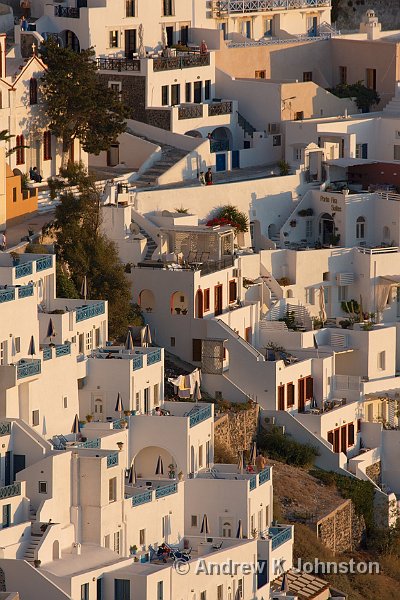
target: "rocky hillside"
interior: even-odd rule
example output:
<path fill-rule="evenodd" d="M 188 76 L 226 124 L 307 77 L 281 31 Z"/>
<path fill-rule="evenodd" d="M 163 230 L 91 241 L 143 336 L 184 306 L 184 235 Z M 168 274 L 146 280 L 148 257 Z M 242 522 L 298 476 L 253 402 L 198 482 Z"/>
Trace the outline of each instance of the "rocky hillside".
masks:
<path fill-rule="evenodd" d="M 380 21 L 383 29 L 400 29 L 400 0 L 332 0 L 333 9 L 332 12 L 332 21 L 336 21 L 337 27 L 342 31 L 351 31 L 358 30 L 361 19 L 366 10 L 370 8 L 374 10 Z"/>

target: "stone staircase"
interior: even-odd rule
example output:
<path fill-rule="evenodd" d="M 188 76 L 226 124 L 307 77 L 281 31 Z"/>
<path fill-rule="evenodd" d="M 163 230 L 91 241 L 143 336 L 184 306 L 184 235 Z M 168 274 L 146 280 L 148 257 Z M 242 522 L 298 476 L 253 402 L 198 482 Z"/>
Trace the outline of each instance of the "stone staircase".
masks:
<path fill-rule="evenodd" d="M 146 254 L 144 258 L 145 261 L 148 261 L 152 259 L 154 251 L 156 250 L 157 246 L 156 242 L 154 240 L 143 228 L 139 226 L 139 230 L 141 234 L 142 235 L 146 238 L 147 242 L 147 249 Z"/>
<path fill-rule="evenodd" d="M 256 130 L 245 118 L 242 114 L 238 112 L 237 114 L 238 116 L 238 124 L 243 130 L 245 134 L 252 138 L 254 133 Z"/>
<path fill-rule="evenodd" d="M 43 536 L 43 532 L 38 529 L 36 513 L 31 507 L 29 516 L 31 523 L 31 530 L 30 539 L 24 553 L 23 559 L 33 565 L 34 563 L 36 550 Z M 35 533 L 32 532 L 35 530 Z"/>

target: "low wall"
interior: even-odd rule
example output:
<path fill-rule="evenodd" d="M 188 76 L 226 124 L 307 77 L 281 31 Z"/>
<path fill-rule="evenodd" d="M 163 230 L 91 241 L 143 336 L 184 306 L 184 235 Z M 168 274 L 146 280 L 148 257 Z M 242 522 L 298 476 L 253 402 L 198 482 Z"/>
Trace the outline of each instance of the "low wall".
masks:
<path fill-rule="evenodd" d="M 131 130 L 133 134 L 142 135 L 156 142 L 161 143 L 168 144 L 182 150 L 191 151 L 197 148 L 203 141 L 192 137 L 174 133 L 137 121 L 131 120 L 127 120 L 127 128 Z"/>
<path fill-rule="evenodd" d="M 221 447 L 236 455 L 238 451 L 244 448 L 250 450 L 258 430 L 258 424 L 259 406 L 255 404 L 248 409 L 236 412 L 230 411 L 222 414 L 216 418 L 214 426 L 214 442 L 219 443 Z"/>
<path fill-rule="evenodd" d="M 364 519 L 356 514 L 352 501 L 350 499 L 345 501 L 338 507 L 317 522 L 317 537 L 334 553 L 339 553 L 347 551 L 352 551 L 358 548 L 361 542 L 365 526 Z"/>

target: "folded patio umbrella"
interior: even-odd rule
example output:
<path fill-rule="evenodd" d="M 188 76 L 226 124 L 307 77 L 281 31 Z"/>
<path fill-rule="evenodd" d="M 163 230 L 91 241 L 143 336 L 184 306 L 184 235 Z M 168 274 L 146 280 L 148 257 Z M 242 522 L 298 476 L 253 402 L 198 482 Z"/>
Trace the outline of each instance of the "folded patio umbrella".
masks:
<path fill-rule="evenodd" d="M 36 354 L 35 342 L 34 337 L 32 334 L 31 338 L 28 351 L 28 353 L 31 357 L 32 356 Z"/>
<path fill-rule="evenodd" d="M 163 461 L 160 455 L 158 458 L 156 469 L 155 475 L 163 475 L 164 473 Z"/>
<path fill-rule="evenodd" d="M 126 350 L 132 350 L 134 347 L 134 345 L 132 337 L 130 330 L 128 330 L 127 336 L 126 338 L 125 345 L 124 345 Z"/>
<path fill-rule="evenodd" d="M 121 394 L 118 392 L 116 404 L 115 409 L 115 411 L 119 413 L 121 418 L 122 413 L 124 410 Z"/>
<path fill-rule="evenodd" d="M 152 343 L 152 339 L 150 327 L 147 323 L 143 330 L 142 345 L 143 347 L 147 347 L 151 345 Z"/>
<path fill-rule="evenodd" d="M 205 539 L 210 532 L 209 527 L 208 518 L 206 514 L 204 514 L 201 527 L 200 533 L 204 533 Z"/>
<path fill-rule="evenodd" d="M 238 524 L 238 528 L 237 531 L 236 538 L 241 539 L 243 538 L 243 533 L 242 522 L 239 518 Z"/>
<path fill-rule="evenodd" d="M 76 435 L 76 434 L 80 433 L 80 425 L 78 415 L 76 414 L 74 419 L 72 427 L 71 432 Z"/>
<path fill-rule="evenodd" d="M 47 336 L 45 337 L 51 338 L 55 336 L 56 334 L 53 323 L 52 319 L 50 317 L 49 325 L 48 323 Z"/>
<path fill-rule="evenodd" d="M 254 465 L 256 460 L 257 452 L 256 442 L 254 441 L 251 448 L 249 461 L 251 465 Z"/>

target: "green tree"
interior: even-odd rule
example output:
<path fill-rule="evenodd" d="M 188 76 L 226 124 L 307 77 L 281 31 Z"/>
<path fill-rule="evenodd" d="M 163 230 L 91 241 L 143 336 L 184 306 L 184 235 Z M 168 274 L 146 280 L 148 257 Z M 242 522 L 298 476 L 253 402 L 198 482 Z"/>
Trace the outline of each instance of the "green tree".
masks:
<path fill-rule="evenodd" d="M 88 297 L 92 299 L 103 299 L 108 301 L 110 338 L 115 339 L 122 338 L 126 333 L 128 325 L 137 320 L 137 309 L 130 302 L 130 287 L 124 271 L 124 267 L 119 259 L 116 245 L 101 231 L 101 214 L 100 195 L 96 187 L 94 178 L 87 174 L 83 166 L 75 164 L 59 171 L 61 175 L 68 182 L 52 181 L 53 192 L 58 189 L 61 202 L 56 208 L 53 230 L 56 240 L 56 251 L 62 270 L 58 291 L 62 296 L 75 297 L 81 288 L 83 278 L 87 278 Z M 78 186 L 78 193 L 74 193 L 70 190 L 72 185 Z M 64 280 L 69 278 L 70 285 Z"/>
<path fill-rule="evenodd" d="M 238 208 L 232 205 L 227 205 L 223 206 L 217 210 L 216 218 L 221 219 L 225 219 L 235 228 L 237 232 L 248 232 L 248 218 L 246 214 L 238 210 Z"/>
<path fill-rule="evenodd" d="M 96 63 L 94 59 L 95 53 L 92 48 L 77 53 L 67 47 L 63 48 L 59 47 L 54 39 L 51 38 L 40 46 L 41 57 L 46 64 L 47 70 L 41 80 L 41 90 L 45 108 L 45 113 L 49 123 L 49 129 L 63 141 L 63 164 L 65 164 L 68 152 L 74 139 L 79 139 L 84 150 L 97 155 L 102 151 L 107 150 L 110 146 L 125 129 L 126 109 L 115 92 L 107 87 L 98 74 Z"/>
<path fill-rule="evenodd" d="M 380 101 L 380 97 L 376 90 L 368 88 L 360 81 L 353 84 L 339 84 L 334 88 L 328 91 L 341 98 L 355 98 L 356 106 L 364 113 L 369 113 L 372 106 L 377 105 Z"/>

